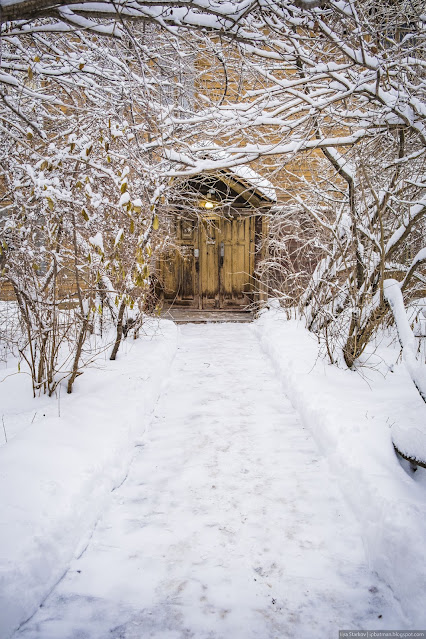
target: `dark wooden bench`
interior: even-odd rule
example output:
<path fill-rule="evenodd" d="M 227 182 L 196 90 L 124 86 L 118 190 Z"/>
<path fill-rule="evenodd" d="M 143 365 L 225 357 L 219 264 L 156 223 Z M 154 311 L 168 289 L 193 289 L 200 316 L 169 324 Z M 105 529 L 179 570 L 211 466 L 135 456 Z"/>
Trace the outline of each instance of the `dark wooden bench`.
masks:
<path fill-rule="evenodd" d="M 418 466 L 425 468 L 426 468 L 426 461 L 424 460 L 419 459 L 413 456 L 413 457 L 403 453 L 399 450 L 395 443 L 393 441 L 393 446 L 396 453 L 398 455 L 409 462 L 410 463 L 410 467 L 413 471 L 414 472 L 416 471 Z"/>

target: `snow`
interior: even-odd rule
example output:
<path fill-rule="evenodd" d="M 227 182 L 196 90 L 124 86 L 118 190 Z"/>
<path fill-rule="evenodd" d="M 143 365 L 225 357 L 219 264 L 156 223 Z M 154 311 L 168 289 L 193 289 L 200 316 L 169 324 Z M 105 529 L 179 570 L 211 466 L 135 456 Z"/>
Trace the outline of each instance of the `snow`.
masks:
<path fill-rule="evenodd" d="M 126 191 L 121 195 L 119 203 L 120 206 L 126 206 L 130 201 L 130 196 L 128 192 Z"/>
<path fill-rule="evenodd" d="M 417 426 L 408 427 L 404 425 L 395 424 L 392 428 L 392 441 L 400 452 L 407 457 L 408 457 L 426 464 L 426 429 L 424 421 Z"/>
<path fill-rule="evenodd" d="M 240 166 L 234 166 L 229 169 L 232 173 L 241 178 L 250 185 L 254 186 L 258 192 L 266 196 L 270 201 L 276 201 L 277 199 L 275 188 L 271 182 L 265 178 L 261 176 L 248 165 L 242 165 Z"/>
<path fill-rule="evenodd" d="M 114 248 L 119 244 L 124 234 L 124 229 L 122 228 L 120 228 L 115 238 L 114 244 Z"/>
<path fill-rule="evenodd" d="M 360 528 L 343 499 L 325 458 L 284 393 L 251 325 L 185 325 L 180 331 L 178 352 L 172 366 L 168 384 L 156 406 L 152 423 L 139 445 L 125 483 L 114 491 L 86 549 L 71 564 L 70 569 L 28 624 L 15 637 L 22 639 L 65 639 L 73 637 L 137 639 L 195 637 L 199 639 L 252 639 L 334 637 L 339 627 L 397 628 L 407 624 L 390 589 L 370 570 L 361 539 Z"/>
<path fill-rule="evenodd" d="M 77 380 L 73 396 L 28 400 L 29 382 L 25 374 L 9 375 L 0 388 L 6 427 L 15 419 L 8 443 L 0 449 L 2 524 L 0 531 L 0 637 L 17 639 L 119 639 L 177 639 L 188 635 L 202 639 L 268 639 L 278 637 L 335 637 L 339 628 L 409 628 L 425 626 L 424 595 L 426 587 L 426 470 L 412 474 L 394 454 L 390 433 L 393 424 L 414 428 L 424 422 L 425 408 L 403 364 L 396 365 L 398 350 L 385 344 L 366 355 L 364 376 L 329 365 L 319 355 L 318 343 L 299 321 L 288 320 L 275 301 L 254 324 L 175 325 L 165 321 L 145 324 L 146 334 L 138 341 L 126 341 L 116 363 L 101 358 Z"/>
<path fill-rule="evenodd" d="M 392 309 L 398 331 L 398 335 L 403 348 L 409 350 L 414 354 L 415 348 L 415 342 L 414 335 L 411 329 L 405 309 L 401 290 L 399 282 L 394 279 L 388 279 L 384 281 L 384 294 Z"/>
<path fill-rule="evenodd" d="M 419 468 L 415 475 L 405 472 L 398 461 L 393 448 L 391 436 L 399 426 L 406 431 L 415 430 L 425 423 L 426 408 L 410 379 L 404 364 L 395 365 L 400 350 L 381 345 L 375 353 L 373 348 L 365 356 L 363 374 L 340 369 L 326 363 L 320 354 L 317 339 L 304 328 L 302 321 L 287 320 L 284 313 L 272 305 L 271 309 L 260 317 L 257 328 L 264 349 L 271 356 L 286 393 L 299 412 L 304 426 L 310 429 L 321 451 L 326 457 L 335 478 L 361 526 L 361 533 L 371 568 L 387 583 L 395 594 L 413 627 L 425 625 L 424 593 L 426 589 L 426 532 L 424 524 L 426 513 L 426 472 Z"/>
<path fill-rule="evenodd" d="M 104 249 L 102 233 L 99 232 L 95 234 L 95 236 L 89 238 L 89 241 L 91 245 L 97 248 L 102 252 L 100 253 L 104 253 Z"/>
<path fill-rule="evenodd" d="M 231 166 L 225 168 L 221 167 L 225 172 L 229 172 L 240 178 L 242 178 L 247 185 L 255 187 L 257 191 L 275 203 L 277 199 L 275 187 L 268 179 L 258 173 L 247 164 L 232 165 L 232 157 L 218 145 L 209 141 L 197 142 L 195 146 L 196 151 L 202 151 L 209 159 L 224 162 L 230 159 Z M 171 150 L 170 156 L 188 165 L 194 164 L 194 160 L 183 154 Z"/>
<path fill-rule="evenodd" d="M 66 571 L 74 555 L 81 552 L 113 489 L 123 481 L 133 453 L 135 444 L 146 428 L 155 402 L 160 393 L 176 348 L 176 329 L 171 322 L 150 322 L 145 325 L 145 336 L 136 341 L 126 341 L 116 363 L 99 357 L 94 368 L 86 371 L 77 381 L 73 395 L 66 395 L 64 387 L 56 400 L 44 397 L 32 401 L 29 377 L 24 372 L 7 377 L 9 369 L 3 370 L 1 378 L 8 377 L 0 386 L 0 402 L 8 440 L 0 449 L 0 500 L 2 507 L 0 534 L 0 637 L 7 639 L 18 626 L 31 616 L 55 584 Z M 1 432 L 0 441 L 5 442 Z"/>
<path fill-rule="evenodd" d="M 426 402 L 426 366 L 417 359 L 417 347 L 414 334 L 411 327 L 404 304 L 400 283 L 393 279 L 386 279 L 384 283 L 384 295 L 392 310 L 396 325 L 399 339 L 402 349 L 403 360 L 412 380 L 425 402 Z M 426 420 L 424 420 L 415 427 L 406 428 L 402 425 L 393 426 L 392 431 L 393 440 L 399 451 L 405 455 L 426 463 Z M 423 248 L 417 255 L 414 261 L 424 259 L 426 252 Z"/>
<path fill-rule="evenodd" d="M 247 160 L 253 161 L 262 156 L 277 155 L 292 155 L 302 151 L 330 147 L 340 147 L 352 145 L 369 134 L 365 129 L 361 129 L 349 136 L 343 136 L 331 137 L 315 140 L 296 139 L 286 144 L 248 144 L 238 147 L 226 147 L 226 159 L 201 159 L 196 161 L 188 155 L 168 148 L 163 148 L 163 155 L 173 162 L 181 163 L 187 167 L 182 169 L 169 169 L 164 172 L 165 176 L 171 177 L 195 175 L 204 172 L 211 172 L 223 169 L 230 169 L 247 164 Z M 193 149 L 197 151 L 197 144 Z"/>
<path fill-rule="evenodd" d="M 397 244 L 411 222 L 422 214 L 426 206 L 426 195 L 416 203 L 410 206 L 409 211 L 404 220 L 402 224 L 397 228 L 388 241 L 385 250 L 387 255 L 393 246 Z"/>

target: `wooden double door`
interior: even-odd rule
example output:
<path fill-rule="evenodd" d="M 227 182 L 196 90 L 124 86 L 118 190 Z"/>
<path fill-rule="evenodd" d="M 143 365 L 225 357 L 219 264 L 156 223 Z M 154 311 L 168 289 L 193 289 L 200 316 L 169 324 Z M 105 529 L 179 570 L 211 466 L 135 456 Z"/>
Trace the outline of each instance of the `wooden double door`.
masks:
<path fill-rule="evenodd" d="M 255 218 L 251 216 L 227 218 L 213 215 L 196 220 L 176 219 L 176 239 L 178 248 L 163 258 L 162 273 L 164 296 L 167 302 L 203 309 L 219 309 L 245 306 L 251 301 L 254 288 Z"/>

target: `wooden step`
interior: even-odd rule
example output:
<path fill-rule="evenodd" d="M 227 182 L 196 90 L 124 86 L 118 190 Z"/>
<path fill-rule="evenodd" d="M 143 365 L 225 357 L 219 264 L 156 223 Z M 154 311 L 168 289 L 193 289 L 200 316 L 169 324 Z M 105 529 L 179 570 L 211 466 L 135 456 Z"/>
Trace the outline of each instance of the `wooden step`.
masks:
<path fill-rule="evenodd" d="M 254 321 L 254 313 L 250 311 L 230 310 L 202 310 L 187 308 L 169 308 L 162 310 L 161 317 L 165 319 L 172 319 L 176 324 L 197 323 L 213 323 L 228 322 L 241 323 Z"/>

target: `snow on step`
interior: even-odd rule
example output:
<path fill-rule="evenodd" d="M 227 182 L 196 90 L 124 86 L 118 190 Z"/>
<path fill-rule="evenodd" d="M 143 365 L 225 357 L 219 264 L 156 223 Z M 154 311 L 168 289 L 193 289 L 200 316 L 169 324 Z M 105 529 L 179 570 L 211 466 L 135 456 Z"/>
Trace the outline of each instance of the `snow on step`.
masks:
<path fill-rule="evenodd" d="M 169 384 L 158 405 L 143 446 L 138 447 L 126 482 L 112 494 L 111 506 L 100 521 L 85 552 L 74 563 L 41 608 L 16 636 L 22 639 L 262 639 L 335 637 L 339 628 L 380 628 L 399 627 L 398 607 L 387 587 L 368 570 L 357 526 L 309 433 L 304 429 L 263 354 L 250 325 L 219 324 L 182 326 L 180 345 L 172 370 Z"/>

